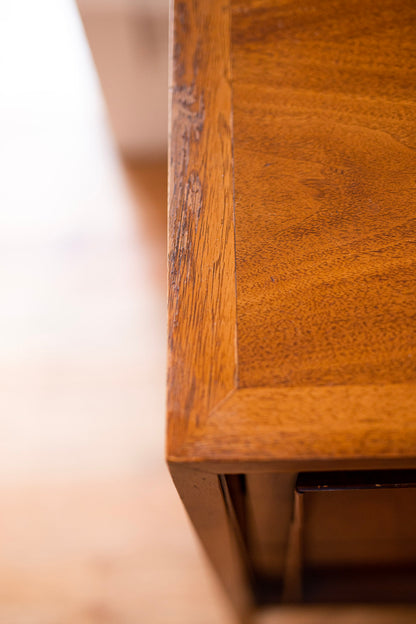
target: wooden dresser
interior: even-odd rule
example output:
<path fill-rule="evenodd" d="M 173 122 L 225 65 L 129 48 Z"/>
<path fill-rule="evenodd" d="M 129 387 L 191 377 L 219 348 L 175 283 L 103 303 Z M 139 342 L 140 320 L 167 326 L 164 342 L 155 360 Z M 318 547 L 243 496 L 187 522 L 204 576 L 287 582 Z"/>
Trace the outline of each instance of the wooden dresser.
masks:
<path fill-rule="evenodd" d="M 168 461 L 175 484 L 208 554 L 240 614 L 267 603 L 416 603 L 416 2 L 410 0 L 187 0 L 174 3 L 172 16 L 170 100 Z"/>

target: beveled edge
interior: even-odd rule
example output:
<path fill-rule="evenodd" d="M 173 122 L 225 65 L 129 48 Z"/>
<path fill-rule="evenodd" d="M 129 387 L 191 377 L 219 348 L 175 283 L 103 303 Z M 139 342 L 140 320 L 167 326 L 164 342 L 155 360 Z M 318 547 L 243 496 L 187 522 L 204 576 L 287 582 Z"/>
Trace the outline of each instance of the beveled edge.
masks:
<path fill-rule="evenodd" d="M 208 416 L 235 388 L 237 379 L 235 263 L 232 144 L 232 109 L 230 43 L 230 8 L 228 0 L 185 0 L 171 5 L 171 55 L 169 99 L 169 214 L 168 254 L 169 270 L 168 322 L 169 334 L 168 357 L 168 398 L 167 457 L 177 456 L 188 438 L 200 430 Z"/>
<path fill-rule="evenodd" d="M 392 384 L 387 386 L 353 386 L 286 388 L 246 388 L 237 390 L 211 412 L 203 427 L 197 429 L 185 441 L 178 455 L 169 456 L 170 462 L 194 463 L 196 469 L 211 470 L 215 472 L 242 472 L 362 469 L 392 469 L 416 467 L 416 386 L 412 384 Z M 338 406 L 337 414 L 332 410 L 335 402 Z"/>

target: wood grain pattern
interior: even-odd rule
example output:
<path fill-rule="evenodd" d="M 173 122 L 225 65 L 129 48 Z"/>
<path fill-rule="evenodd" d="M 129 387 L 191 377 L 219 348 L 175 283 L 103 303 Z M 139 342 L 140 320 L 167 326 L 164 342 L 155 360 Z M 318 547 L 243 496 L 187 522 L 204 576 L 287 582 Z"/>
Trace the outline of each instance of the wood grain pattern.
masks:
<path fill-rule="evenodd" d="M 314 1 L 306 8 L 295 2 L 248 1 L 232 3 L 233 111 L 230 86 L 230 10 L 223 2 L 178 3 L 175 13 L 170 184 L 170 334 L 168 455 L 172 461 L 287 460 L 327 458 L 353 460 L 366 458 L 414 460 L 416 444 L 415 393 L 416 354 L 415 219 L 416 62 L 415 6 L 405 2 L 360 3 L 359 20 L 355 18 L 356 3 Z M 234 291 L 231 131 L 230 113 L 234 115 L 234 133 L 237 303 Z M 235 325 L 237 321 L 238 360 L 235 351 Z"/>
<path fill-rule="evenodd" d="M 202 430 L 210 411 L 224 400 L 235 387 L 236 367 L 236 318 L 234 229 L 232 191 L 231 96 L 230 71 L 230 26 L 228 5 L 218 0 L 196 2 L 187 1 L 174 3 L 172 14 L 170 89 L 169 197 L 169 295 L 168 418 L 167 455 L 172 476 L 190 518 L 241 620 L 250 612 L 253 601 L 247 578 L 247 569 L 241 547 L 236 538 L 236 527 L 231 508 L 226 502 L 226 492 L 217 474 L 197 471 L 184 464 L 183 446 L 193 432 Z"/>
<path fill-rule="evenodd" d="M 206 518 L 217 515 L 216 505 L 227 507 L 226 496 L 200 498 L 205 513 L 194 512 L 194 478 L 214 480 L 220 475 L 285 473 L 288 480 L 299 471 L 416 468 L 416 286 L 415 282 L 416 136 L 416 5 L 408 0 L 327 0 L 210 0 L 175 2 L 172 62 L 170 155 L 168 457 L 172 473 L 183 472 L 176 485 L 215 565 L 226 582 L 228 565 L 221 561 L 214 532 L 206 539 Z M 282 569 L 282 539 L 277 539 L 269 561 L 263 552 L 269 536 L 259 536 L 252 524 L 253 560 L 265 569 Z M 231 568 L 245 567 L 244 555 L 240 552 Z M 269 523 L 268 512 L 255 519 L 264 527 Z M 227 517 L 223 534 L 233 530 L 233 521 Z M 242 605 L 234 586 L 234 602 Z"/>
<path fill-rule="evenodd" d="M 416 290 L 415 286 L 416 168 L 416 4 L 404 1 L 365 1 L 264 2 L 235 0 L 232 26 L 238 325 L 238 354 L 240 387 L 399 383 L 416 379 Z"/>
<path fill-rule="evenodd" d="M 416 402 L 416 386 L 410 383 L 379 386 L 355 386 L 239 389 L 213 411 L 204 427 L 194 431 L 182 449 L 182 459 L 220 470 L 233 471 L 233 462 L 249 470 L 248 462 L 253 462 L 253 469 L 259 470 L 258 462 L 264 462 L 265 470 L 276 469 L 285 471 L 318 469 L 319 462 L 328 469 L 355 469 L 375 467 L 407 468 L 415 466 L 416 438 L 416 420 L 414 413 Z"/>
<path fill-rule="evenodd" d="M 168 454 L 179 448 L 187 431 L 202 423 L 211 409 L 233 389 L 235 381 L 235 334 L 236 330 L 234 240 L 232 191 L 230 40 L 228 12 L 221 2 L 186 2 L 175 3 L 173 23 L 170 112 L 169 225 L 169 281 Z"/>

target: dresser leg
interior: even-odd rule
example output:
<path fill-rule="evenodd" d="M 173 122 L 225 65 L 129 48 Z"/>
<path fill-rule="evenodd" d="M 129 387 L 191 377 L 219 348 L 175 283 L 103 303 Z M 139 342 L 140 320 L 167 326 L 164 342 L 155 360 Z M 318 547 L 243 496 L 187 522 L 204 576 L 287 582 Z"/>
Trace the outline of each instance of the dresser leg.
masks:
<path fill-rule="evenodd" d="M 238 524 L 230 498 L 226 480 L 220 475 L 198 470 L 188 465 L 171 462 L 169 466 L 172 477 L 183 503 L 210 560 L 222 582 L 226 591 L 239 615 L 239 622 L 248 624 L 253 607 L 253 598 L 250 586 L 245 558 L 244 548 L 240 537 Z"/>

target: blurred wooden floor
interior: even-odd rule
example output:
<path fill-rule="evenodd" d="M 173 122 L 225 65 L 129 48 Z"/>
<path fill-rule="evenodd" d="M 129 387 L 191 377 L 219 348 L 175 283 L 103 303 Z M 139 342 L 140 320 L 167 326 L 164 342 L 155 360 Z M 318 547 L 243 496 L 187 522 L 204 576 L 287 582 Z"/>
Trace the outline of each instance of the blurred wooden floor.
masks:
<path fill-rule="evenodd" d="M 164 464 L 166 160 L 135 165 L 122 162 L 113 144 L 98 84 L 74 4 L 68 0 L 44 0 L 41 4 L 18 0 L 3 7 L 0 23 L 1 82 L 0 87 L 0 160 L 2 175 L 0 195 L 0 274 L 2 294 L 0 312 L 0 624 L 183 624 L 229 622 L 218 590 L 195 541 Z"/>

